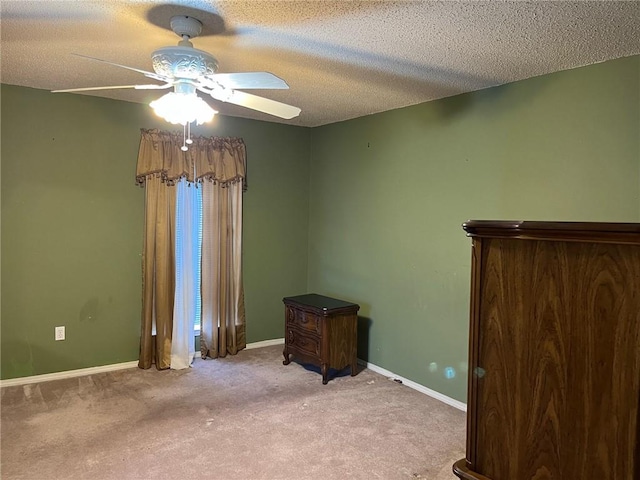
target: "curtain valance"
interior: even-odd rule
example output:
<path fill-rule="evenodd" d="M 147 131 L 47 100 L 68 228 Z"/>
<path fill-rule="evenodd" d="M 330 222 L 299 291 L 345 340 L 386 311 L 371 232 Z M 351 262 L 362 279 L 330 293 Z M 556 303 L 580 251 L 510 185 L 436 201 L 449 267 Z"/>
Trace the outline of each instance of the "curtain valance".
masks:
<path fill-rule="evenodd" d="M 241 181 L 246 190 L 246 148 L 244 142 L 241 138 L 226 137 L 206 137 L 198 136 L 192 137 L 193 142 L 187 151 L 181 151 L 184 139 L 182 133 L 160 131 L 156 129 L 141 129 L 141 137 L 136 174 L 136 183 L 140 186 L 144 186 L 149 177 L 160 177 L 167 185 L 172 185 L 179 179 L 183 177 L 192 182 L 211 181 L 222 186 Z"/>

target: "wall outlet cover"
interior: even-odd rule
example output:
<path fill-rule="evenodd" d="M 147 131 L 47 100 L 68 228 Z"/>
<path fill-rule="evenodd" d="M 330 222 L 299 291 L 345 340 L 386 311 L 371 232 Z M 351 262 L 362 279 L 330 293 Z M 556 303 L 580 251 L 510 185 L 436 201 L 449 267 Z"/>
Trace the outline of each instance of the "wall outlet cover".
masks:
<path fill-rule="evenodd" d="M 65 340 L 65 327 L 63 326 L 57 326 L 59 327 L 55 327 L 55 339 L 56 341 Z"/>

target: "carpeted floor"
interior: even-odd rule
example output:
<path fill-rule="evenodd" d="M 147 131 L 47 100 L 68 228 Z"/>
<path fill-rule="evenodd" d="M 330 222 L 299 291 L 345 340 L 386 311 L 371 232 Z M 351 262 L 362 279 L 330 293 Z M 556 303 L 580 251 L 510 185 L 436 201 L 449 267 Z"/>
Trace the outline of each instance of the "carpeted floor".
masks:
<path fill-rule="evenodd" d="M 299 364 L 282 365 L 281 345 L 242 351 L 237 356 L 214 360 L 197 360 L 192 368 L 183 371 L 127 370 L 30 385 L 1 388 L 1 476 L 2 480 L 113 479 L 123 480 L 202 479 L 228 480 L 243 479 L 281 480 L 408 479 L 452 480 L 451 464 L 464 456 L 465 414 L 423 394 L 365 369 L 356 376 L 338 376 L 322 386 L 320 374 Z"/>

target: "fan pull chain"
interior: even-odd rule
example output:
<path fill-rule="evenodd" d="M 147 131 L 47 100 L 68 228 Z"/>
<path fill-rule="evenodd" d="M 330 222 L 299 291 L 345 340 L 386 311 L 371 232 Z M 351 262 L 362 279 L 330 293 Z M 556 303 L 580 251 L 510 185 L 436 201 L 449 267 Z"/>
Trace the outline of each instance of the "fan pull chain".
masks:
<path fill-rule="evenodd" d="M 183 127 L 183 145 L 181 148 L 181 150 L 186 152 L 188 149 L 188 147 L 186 145 L 186 124 L 184 124 Z"/>
<path fill-rule="evenodd" d="M 191 138 L 191 133 L 190 128 L 191 122 L 190 122 L 183 124 L 183 145 L 181 148 L 182 151 L 187 151 L 188 149 L 187 145 L 190 145 L 194 142 Z"/>
<path fill-rule="evenodd" d="M 191 138 L 191 134 L 190 127 L 191 123 L 188 123 L 187 128 L 188 135 L 186 140 L 186 144 L 190 144 L 189 145 L 193 143 L 193 141 Z"/>

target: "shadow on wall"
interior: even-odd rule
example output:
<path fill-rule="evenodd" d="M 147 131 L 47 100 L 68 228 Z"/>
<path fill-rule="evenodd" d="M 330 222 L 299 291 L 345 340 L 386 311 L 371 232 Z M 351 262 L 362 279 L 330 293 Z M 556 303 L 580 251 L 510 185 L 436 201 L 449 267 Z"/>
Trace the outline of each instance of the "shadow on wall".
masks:
<path fill-rule="evenodd" d="M 370 361 L 369 360 L 369 333 L 373 322 L 370 318 L 362 316 L 358 316 L 357 323 L 357 358 L 366 362 Z"/>

